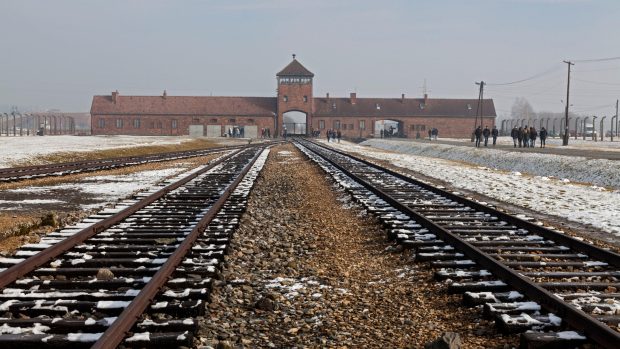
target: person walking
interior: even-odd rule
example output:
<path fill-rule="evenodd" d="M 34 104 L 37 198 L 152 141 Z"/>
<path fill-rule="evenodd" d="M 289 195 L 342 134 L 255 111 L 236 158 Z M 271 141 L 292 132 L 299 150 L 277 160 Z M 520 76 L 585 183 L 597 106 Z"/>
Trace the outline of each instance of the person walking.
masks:
<path fill-rule="evenodd" d="M 327 130 L 326 131 L 326 135 L 328 143 L 330 142 L 331 130 L 329 129 Z"/>
<path fill-rule="evenodd" d="M 529 147 L 529 128 L 527 125 L 524 127 L 523 134 L 523 146 L 526 147 L 524 148 Z"/>
<path fill-rule="evenodd" d="M 485 126 L 485 129 L 483 131 L 484 142 L 484 146 L 487 147 L 488 145 L 488 139 L 491 133 L 487 126 Z"/>
<path fill-rule="evenodd" d="M 517 146 L 517 141 L 519 133 L 517 128 L 518 127 L 514 126 L 511 132 L 511 136 L 513 140 L 514 148 L 518 147 Z"/>
<path fill-rule="evenodd" d="M 497 145 L 496 144 L 496 141 L 499 133 L 497 127 L 494 125 L 492 130 L 491 133 L 493 140 L 493 146 Z"/>
<path fill-rule="evenodd" d="M 475 147 L 480 147 L 480 144 L 482 135 L 482 131 L 481 126 L 479 126 L 475 129 L 474 133 L 475 137 Z"/>
<path fill-rule="evenodd" d="M 342 135 L 340 129 L 338 129 L 337 132 L 336 136 L 338 144 L 339 142 L 340 144 L 340 140 Z"/>
<path fill-rule="evenodd" d="M 522 147 L 523 135 L 524 132 L 523 127 L 519 127 L 518 132 L 518 143 L 520 149 Z"/>
<path fill-rule="evenodd" d="M 547 130 L 543 127 L 542 127 L 539 133 L 540 141 L 540 147 L 544 149 L 546 144 L 545 144 L 547 136 Z"/>
<path fill-rule="evenodd" d="M 535 147 L 536 140 L 537 136 L 537 132 L 535 128 L 536 127 L 531 127 L 530 130 L 530 145 L 531 147 Z"/>

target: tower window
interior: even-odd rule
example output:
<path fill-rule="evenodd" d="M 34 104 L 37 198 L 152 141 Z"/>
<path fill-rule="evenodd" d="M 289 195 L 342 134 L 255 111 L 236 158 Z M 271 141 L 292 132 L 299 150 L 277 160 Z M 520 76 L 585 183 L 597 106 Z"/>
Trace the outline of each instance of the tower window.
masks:
<path fill-rule="evenodd" d="M 336 104 L 335 101 L 332 105 L 332 109 L 336 109 Z"/>
<path fill-rule="evenodd" d="M 303 96 L 303 99 L 304 103 L 308 101 L 308 97 L 307 96 Z"/>
<path fill-rule="evenodd" d="M 378 110 L 382 109 L 380 107 L 380 104 L 378 103 L 376 103 L 376 109 Z"/>
<path fill-rule="evenodd" d="M 288 102 L 288 96 L 286 95 L 283 96 L 283 101 L 286 102 Z"/>

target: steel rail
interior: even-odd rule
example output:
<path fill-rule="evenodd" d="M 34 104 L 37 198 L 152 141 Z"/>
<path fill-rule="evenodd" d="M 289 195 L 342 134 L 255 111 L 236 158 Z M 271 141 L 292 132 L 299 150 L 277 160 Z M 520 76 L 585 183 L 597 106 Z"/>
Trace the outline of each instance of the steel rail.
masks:
<path fill-rule="evenodd" d="M 243 179 L 252 167 L 256 160 L 263 151 L 259 150 L 231 184 L 227 188 L 222 195 L 213 205 L 169 258 L 161 267 L 148 283 L 123 311 L 90 349 L 112 349 L 117 347 L 123 340 L 145 310 L 155 298 L 157 294 L 167 281 L 201 234 L 205 228 L 215 216 L 237 186 Z"/>
<path fill-rule="evenodd" d="M 58 256 L 102 231 L 114 225 L 162 197 L 169 192 L 178 188 L 200 175 L 204 173 L 242 151 L 238 150 L 232 153 L 214 161 L 206 167 L 185 177 L 180 180 L 161 189 L 130 206 L 115 214 L 82 230 L 54 245 L 49 247 L 37 254 L 27 258 L 23 261 L 8 268 L 0 273 L 0 289 L 4 288 L 15 281 L 19 278 L 33 271 L 38 267 L 47 263 Z"/>
<path fill-rule="evenodd" d="M 552 240 L 565 245 L 570 248 L 601 260 L 615 267 L 620 267 L 620 254 L 591 245 L 567 235 L 559 233 L 544 227 L 503 212 L 450 192 L 433 186 L 389 169 L 380 166 L 369 161 L 336 149 L 330 148 L 315 142 L 307 141 L 313 144 L 323 148 L 351 158 L 364 164 L 383 171 L 404 181 L 414 184 L 441 195 L 449 199 L 483 212 L 497 216 L 500 219 L 519 227 L 539 235 L 547 239 Z"/>
<path fill-rule="evenodd" d="M 320 153 L 312 151 L 316 154 L 350 177 L 357 181 L 368 190 L 376 194 L 395 208 L 412 217 L 420 224 L 430 231 L 436 234 L 443 240 L 457 248 L 469 258 L 474 260 L 480 265 L 485 268 L 517 290 L 522 292 L 527 296 L 541 304 L 546 310 L 559 316 L 572 327 L 583 332 L 586 336 L 605 348 L 617 348 L 620 342 L 620 333 L 594 318 L 571 305 L 562 301 L 552 293 L 537 285 L 530 280 L 492 258 L 478 248 L 451 232 L 438 225 L 415 210 L 410 208 L 332 160 Z M 321 146 L 323 148 L 357 160 L 355 157 Z M 371 164 L 374 168 L 385 170 L 376 165 Z"/>

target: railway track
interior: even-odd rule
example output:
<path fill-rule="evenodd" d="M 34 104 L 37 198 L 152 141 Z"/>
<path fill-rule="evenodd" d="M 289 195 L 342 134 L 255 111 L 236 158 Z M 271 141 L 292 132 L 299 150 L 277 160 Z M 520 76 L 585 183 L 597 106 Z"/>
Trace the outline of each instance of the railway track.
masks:
<path fill-rule="evenodd" d="M 153 154 L 141 156 L 136 156 L 116 158 L 79 161 L 30 166 L 6 168 L 0 168 L 0 182 L 11 182 L 29 179 L 53 176 L 63 176 L 73 174 L 103 170 L 108 170 L 112 169 L 149 163 L 183 159 L 194 157 L 204 156 L 232 149 L 240 149 L 246 146 L 244 144 L 239 146 L 230 146 L 188 151 Z"/>
<path fill-rule="evenodd" d="M 380 220 L 388 232 L 388 237 L 406 248 L 415 249 L 416 262 L 428 262 L 436 271 L 435 278 L 446 283 L 448 292 L 462 294 L 464 306 L 481 306 L 484 316 L 494 319 L 498 330 L 507 333 L 521 333 L 522 347 L 532 348 L 544 345 L 555 348 L 576 347 L 590 342 L 605 348 L 620 348 L 620 255 L 591 245 L 556 231 L 526 217 L 516 217 L 485 204 L 479 203 L 352 156 L 315 143 L 299 140 L 295 144 L 348 190 L 353 197 Z"/>
<path fill-rule="evenodd" d="M 231 237 L 245 209 L 249 192 L 268 154 L 264 147 L 253 146 L 230 151 L 200 168 L 182 175 L 93 216 L 74 226 L 49 234 L 38 243 L 25 245 L 11 258 L 0 258 L 0 348 L 91 348 L 192 346 L 193 335 L 197 327 L 195 318 L 204 312 L 204 304 L 209 298 L 212 280 L 217 273 Z"/>

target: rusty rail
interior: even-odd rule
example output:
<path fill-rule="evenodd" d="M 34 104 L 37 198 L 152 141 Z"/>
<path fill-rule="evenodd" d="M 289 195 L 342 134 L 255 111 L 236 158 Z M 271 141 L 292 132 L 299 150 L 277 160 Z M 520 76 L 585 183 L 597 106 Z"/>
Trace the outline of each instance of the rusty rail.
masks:
<path fill-rule="evenodd" d="M 214 204 L 175 251 L 129 305 L 118 317 L 91 348 L 94 349 L 112 349 L 117 347 L 123 340 L 128 332 L 134 325 L 141 315 L 152 301 L 190 249 L 207 225 L 214 217 L 236 187 L 244 178 L 262 151 L 259 150 L 234 181 Z"/>
<path fill-rule="evenodd" d="M 547 310 L 556 314 L 565 320 L 572 327 L 581 331 L 598 344 L 606 348 L 617 348 L 620 341 L 620 334 L 603 323 L 558 298 L 553 294 L 506 266 L 455 234 L 438 225 L 415 210 L 397 200 L 321 153 L 313 152 L 378 196 L 395 208 L 413 218 L 424 227 L 458 249 L 469 258 L 473 260 L 516 289 L 532 299 L 538 302 Z M 399 178 L 445 196 L 461 203 L 465 203 L 481 211 L 494 214 L 509 222 L 529 228 L 551 240 L 555 240 L 567 244 L 572 248 L 588 253 L 613 265 L 617 266 L 620 260 L 620 256 L 615 253 L 597 248 L 577 240 L 522 220 L 518 218 L 453 194 L 381 167 L 372 163 L 346 153 L 311 142 L 314 145 L 353 159 L 373 168 L 379 169 Z"/>
<path fill-rule="evenodd" d="M 88 239 L 98 233 L 114 225 L 162 197 L 169 192 L 178 188 L 200 175 L 240 152 L 241 150 L 236 151 L 215 161 L 203 169 L 187 176 L 182 179 L 163 188 L 132 205 L 113 215 L 82 230 L 60 242 L 23 261 L 8 268 L 0 273 L 0 288 L 4 288 L 23 276 L 31 272 L 41 265 L 49 262 L 56 257 Z"/>

